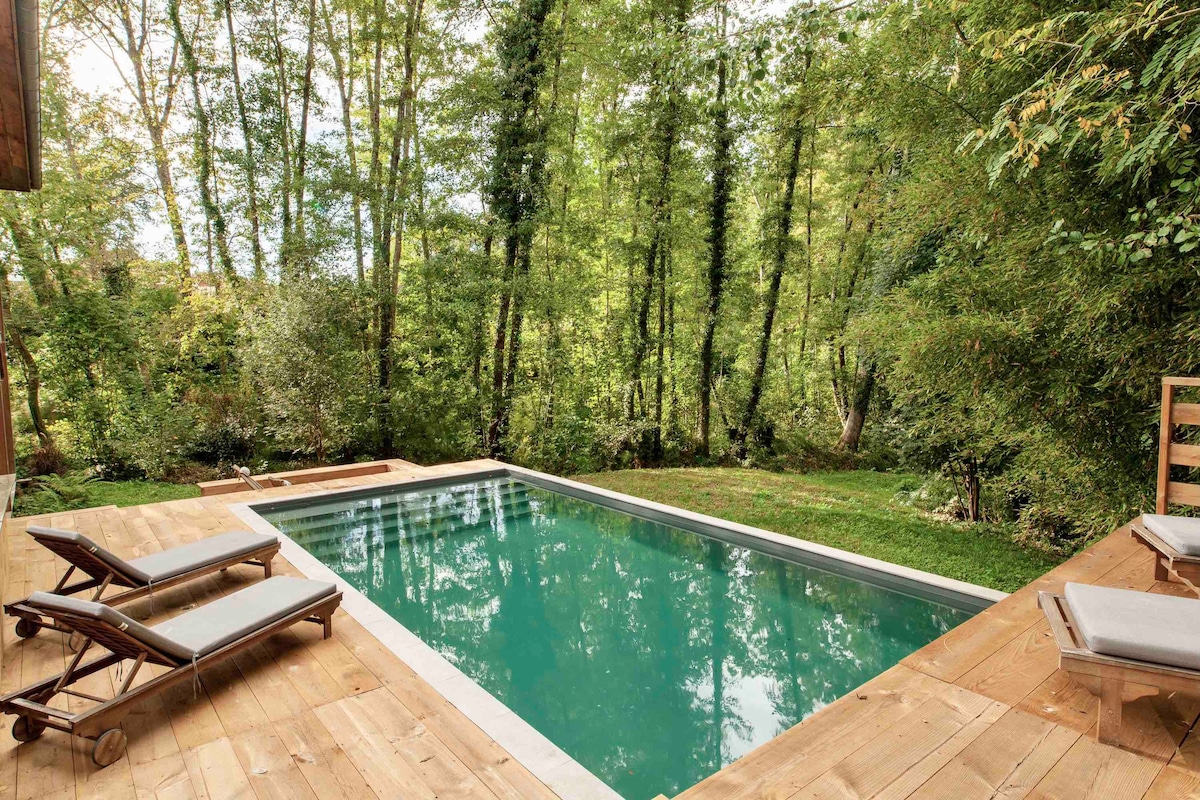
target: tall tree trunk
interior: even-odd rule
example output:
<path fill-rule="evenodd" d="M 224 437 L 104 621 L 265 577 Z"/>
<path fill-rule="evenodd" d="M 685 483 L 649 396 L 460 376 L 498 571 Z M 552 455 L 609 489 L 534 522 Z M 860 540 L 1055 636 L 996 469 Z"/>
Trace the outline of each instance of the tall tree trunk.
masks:
<path fill-rule="evenodd" d="M 797 120 L 786 134 L 784 150 L 786 157 L 779 202 L 774 221 L 775 230 L 772 239 L 772 271 L 764 302 L 764 311 L 747 401 L 740 421 L 734 433 L 734 446 L 736 457 L 745 458 L 747 454 L 747 441 L 753 426 L 762 394 L 780 288 L 790 248 L 793 205 L 804 129 L 802 121 Z"/>
<path fill-rule="evenodd" d="M 627 408 L 627 418 L 632 421 L 635 408 L 635 393 L 638 398 L 643 397 L 642 376 L 643 366 L 649 346 L 649 319 L 660 252 L 664 248 L 668 230 L 667 221 L 670 215 L 671 183 L 674 153 L 679 135 L 682 88 L 679 84 L 679 71 L 666 64 L 660 64 L 659 69 L 670 74 L 667 78 L 666 100 L 656 121 L 655 143 L 658 168 L 651 205 L 651 214 L 649 222 L 649 241 L 644 260 L 643 278 L 638 298 L 630 376 L 631 391 Z M 671 34 L 682 39 L 686 34 L 686 26 L 689 9 L 688 0 L 677 0 Z"/>
<path fill-rule="evenodd" d="M 200 87 L 200 68 L 196 58 L 191 38 L 184 29 L 179 7 L 179 0 L 167 0 L 168 15 L 182 56 L 184 68 L 188 76 L 192 90 L 194 127 L 193 144 L 198 170 L 197 180 L 203 212 L 212 233 L 222 274 L 227 282 L 235 283 L 238 277 L 230 252 L 225 216 L 213 195 L 212 183 L 215 179 L 213 172 L 214 163 L 211 140 L 211 125 Z"/>
<path fill-rule="evenodd" d="M 296 247 L 306 250 L 306 233 L 304 220 L 306 185 L 308 130 L 313 84 L 313 73 L 315 62 L 316 24 L 316 0 L 309 0 L 308 9 L 307 44 L 304 74 L 301 93 L 301 117 L 296 150 L 294 238 Z M 307 263 L 307 253 L 304 257 Z"/>
<path fill-rule="evenodd" d="M 807 175 L 807 194 L 805 212 L 805 239 L 806 243 L 805 260 L 805 296 L 801 327 L 800 355 L 803 360 L 807 350 L 813 291 L 813 255 L 812 251 L 813 231 L 813 208 L 817 126 L 815 114 L 809 135 L 809 161 Z M 804 390 L 802 376 L 802 395 Z M 802 402 L 806 402 L 803 395 Z"/>
<path fill-rule="evenodd" d="M 854 391 L 848 406 L 842 433 L 837 446 L 840 449 L 856 453 L 859 449 L 862 432 L 868 412 L 876 378 L 874 360 L 868 357 L 861 360 L 857 372 Z"/>
<path fill-rule="evenodd" d="M 328 47 L 331 55 L 340 103 L 344 145 L 349 172 L 355 253 L 356 273 L 359 283 L 365 282 L 365 262 L 363 236 L 361 181 L 358 167 L 353 125 L 354 63 L 353 39 L 354 29 L 349 6 L 346 12 L 346 46 L 349 58 L 343 59 L 341 47 L 334 29 L 332 13 L 326 0 L 322 0 L 322 8 Z"/>
<path fill-rule="evenodd" d="M 45 448 L 55 446 L 41 410 L 40 401 L 40 371 L 32 354 L 26 345 L 18 325 L 10 324 L 7 330 L 11 342 L 18 353 L 24 371 L 27 405 L 33 426 L 41 447 Z M 8 307 L 6 303 L 6 316 Z"/>
<path fill-rule="evenodd" d="M 11 286 L 7 269 L 2 269 L 3 292 L 0 296 L 9 339 L 17 351 L 25 372 L 27 404 L 33 425 L 42 447 L 53 447 L 53 440 L 43 417 L 40 404 L 40 370 L 22 335 L 22 328 L 12 311 L 11 300 Z M 6 215 L 6 219 L 22 271 L 40 308 L 50 301 L 49 291 L 46 285 L 46 270 L 44 262 L 24 228 L 14 217 Z"/>
<path fill-rule="evenodd" d="M 717 93 L 713 115 L 714 131 L 714 146 L 710 227 L 709 236 L 710 256 L 707 274 L 707 297 L 700 357 L 699 396 L 699 415 L 700 437 L 698 455 L 703 458 L 710 454 L 711 404 L 714 341 L 727 266 L 727 234 L 729 223 L 728 212 L 732 189 L 731 181 L 733 168 L 732 156 L 734 137 L 729 125 L 729 109 L 726 102 L 728 58 L 724 43 L 727 29 L 727 4 L 721 4 L 720 19 L 722 44 L 718 56 L 717 79 Z"/>
<path fill-rule="evenodd" d="M 379 333 L 377 344 L 380 449 L 383 454 L 390 455 L 394 448 L 390 403 L 392 388 L 392 344 L 400 265 L 403 243 L 404 209 L 406 205 L 411 162 L 410 155 L 412 127 L 415 123 L 415 93 L 416 47 L 423 10 L 423 0 L 408 0 L 406 7 L 406 21 L 403 49 L 404 82 L 396 116 L 385 197 L 381 212 L 383 227 L 376 250 L 378 260 L 376 288 L 379 293 L 378 309 Z"/>
<path fill-rule="evenodd" d="M 272 12 L 271 42 L 275 57 L 276 76 L 279 99 L 280 127 L 279 140 L 281 151 L 280 201 L 281 215 L 281 239 L 279 259 L 281 280 L 290 279 L 293 245 L 293 211 L 292 207 L 293 171 L 292 126 L 290 99 L 291 93 L 286 66 L 286 60 L 281 35 L 277 0 L 272 0 L 271 8 Z"/>
<path fill-rule="evenodd" d="M 502 22 L 498 43 L 500 111 L 495 134 L 496 141 L 488 195 L 505 243 L 505 259 L 493 357 L 493 413 L 487 443 L 492 456 L 504 456 L 518 371 L 525 298 L 537 215 L 545 192 L 546 121 L 539 111 L 539 96 L 545 71 L 546 25 L 554 0 L 521 0 Z M 507 327 L 507 358 L 504 352 Z"/>
<path fill-rule="evenodd" d="M 180 43 L 175 39 L 166 75 L 162 77 L 149 74 L 145 52 L 151 41 L 147 33 L 151 24 L 146 16 L 149 12 L 147 5 L 137 5 L 127 0 L 120 0 L 115 9 L 117 20 L 114 24 L 103 16 L 99 5 L 85 5 L 86 12 L 108 40 L 128 57 L 133 72 L 132 81 L 125 80 L 136 101 L 150 141 L 155 170 L 178 257 L 181 289 L 185 293 L 191 290 L 191 261 L 186 234 L 171 171 L 170 159 L 163 135 L 168 126 L 177 84 L 176 65 Z M 135 24 L 132 10 L 135 6 L 142 16 L 139 24 Z M 160 84 L 163 89 L 163 97 L 158 96 Z"/>
<path fill-rule="evenodd" d="M 246 184 L 247 217 L 250 227 L 250 234 L 255 280 L 262 281 L 265 277 L 265 263 L 261 237 L 261 227 L 258 201 L 257 168 L 253 145 L 253 139 L 240 75 L 234 21 L 232 11 L 232 0 L 224 0 L 223 4 L 228 36 L 231 70 L 238 116 L 244 145 L 243 166 Z"/>
<path fill-rule="evenodd" d="M 652 436 L 650 455 L 651 463 L 660 464 L 663 458 L 662 430 L 664 405 L 665 351 L 667 315 L 667 263 L 670 257 L 670 249 L 667 245 L 660 251 L 657 281 L 658 285 L 658 306 L 657 311 L 658 327 L 656 341 L 656 363 L 654 417 L 655 424 Z"/>

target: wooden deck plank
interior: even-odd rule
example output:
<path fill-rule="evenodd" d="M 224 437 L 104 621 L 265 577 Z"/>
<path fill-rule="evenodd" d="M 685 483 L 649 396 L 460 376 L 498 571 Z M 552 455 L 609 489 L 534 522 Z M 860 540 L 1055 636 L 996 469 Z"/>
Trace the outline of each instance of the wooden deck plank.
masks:
<path fill-rule="evenodd" d="M 948 685 L 899 664 L 853 693 L 842 698 L 741 759 L 678 796 L 687 800 L 707 800 L 772 794 L 787 795 L 781 787 L 803 787 L 891 726 L 912 715 L 931 697 Z"/>
<path fill-rule="evenodd" d="M 1100 744 L 1087 735 L 1080 737 L 1070 749 L 1035 787 L 1028 796 L 1029 800 L 1137 800 L 1143 796 L 1161 769 L 1162 765 L 1117 748 Z"/>
<path fill-rule="evenodd" d="M 231 743 L 243 770 L 247 776 L 256 796 L 262 800 L 316 800 L 316 795 L 302 772 L 292 758 L 288 750 L 270 725 L 266 724 L 260 727 L 250 728 L 231 738 Z"/>
<path fill-rule="evenodd" d="M 345 752 L 337 745 L 332 736 L 313 712 L 309 710 L 274 724 L 275 732 L 314 791 L 323 800 L 358 800 L 362 798 L 379 797 L 371 789 Z"/>
<path fill-rule="evenodd" d="M 358 713 L 364 716 L 370 715 L 382 733 L 399 753 L 410 763 L 426 785 L 430 787 L 439 798 L 481 798 L 485 800 L 495 800 L 495 796 L 446 746 L 391 693 L 381 687 L 373 691 L 355 696 L 349 700 L 350 705 L 357 707 Z"/>
<path fill-rule="evenodd" d="M 1016 798 L 1026 796 L 1033 788 L 1073 746 L 1080 734 L 1016 710 L 1010 710 L 911 794 L 909 800 L 981 800 L 993 798 Z"/>
<path fill-rule="evenodd" d="M 407 798 L 430 800 L 436 796 L 407 761 L 403 759 L 375 724 L 360 713 L 349 700 L 343 699 L 315 709 L 315 713 L 337 744 L 350 758 L 374 793 L 383 798 Z"/>
<path fill-rule="evenodd" d="M 219 738 L 184 752 L 183 758 L 193 786 L 203 800 L 250 800 L 256 796 L 248 778 L 244 771 L 228 738 Z"/>
<path fill-rule="evenodd" d="M 1001 704 L 965 690 L 948 687 L 946 693 L 933 696 L 913 712 L 921 717 L 921 725 L 912 726 L 902 721 L 888 729 L 791 796 L 800 800 L 817 800 L 821 798 L 852 800 L 871 797 L 906 798 L 1004 714 L 1007 708 Z M 785 784 L 776 788 L 785 792 L 792 787 Z"/>

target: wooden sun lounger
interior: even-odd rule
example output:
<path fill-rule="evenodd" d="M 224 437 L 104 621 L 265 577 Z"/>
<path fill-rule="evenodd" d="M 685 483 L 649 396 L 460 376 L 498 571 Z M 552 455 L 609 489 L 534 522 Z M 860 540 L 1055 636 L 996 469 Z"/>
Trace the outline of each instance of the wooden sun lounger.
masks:
<path fill-rule="evenodd" d="M 28 601 L 42 614 L 87 637 L 66 670 L 0 698 L 0 712 L 17 716 L 11 735 L 20 743 L 37 739 L 48 727 L 94 741 L 91 758 L 101 768 L 116 762 L 125 751 L 127 735 L 117 726 L 137 704 L 181 682 L 199 679 L 199 672 L 261 642 L 266 638 L 303 620 L 323 625 L 325 639 L 332 635 L 332 616 L 343 596 L 334 585 L 287 577 L 277 577 L 242 590 L 149 629 L 103 604 L 36 593 Z M 114 697 L 107 699 L 70 689 L 79 680 L 126 660 L 133 661 Z M 72 713 L 50 705 L 59 694 L 95 702 L 86 710 Z M 170 671 L 136 687 L 131 684 L 145 662 L 170 667 Z M 93 642 L 110 652 L 85 664 L 81 661 Z M 264 623 L 257 624 L 253 615 L 257 608 Z"/>
<path fill-rule="evenodd" d="M 1200 557 L 1181 553 L 1140 522 L 1135 522 L 1130 525 L 1131 536 L 1155 553 L 1154 576 L 1155 580 L 1166 581 L 1172 576 L 1200 596 Z"/>
<path fill-rule="evenodd" d="M 1123 704 L 1164 691 L 1193 695 L 1200 694 L 1200 671 L 1096 653 L 1083 642 L 1064 596 L 1049 592 L 1039 592 L 1038 603 L 1048 621 L 1060 652 L 1060 668 L 1068 673 L 1072 679 L 1100 699 L 1098 738 L 1101 743 L 1119 745 Z"/>
<path fill-rule="evenodd" d="M 27 531 L 39 543 L 71 565 L 51 593 L 62 596 L 91 592 L 90 600 L 114 606 L 129 602 L 147 595 L 154 590 L 166 589 L 242 563 L 262 567 L 265 579 L 272 576 L 271 561 L 281 548 L 277 538 L 239 531 L 203 540 L 128 562 L 77 533 L 31 525 Z M 26 599 L 5 604 L 4 613 L 18 617 L 16 632 L 22 638 L 33 637 L 42 628 L 49 628 L 70 634 L 70 630 L 50 619 L 28 603 Z M 162 560 L 207 545 L 210 557 L 196 559 L 193 567 L 178 571 L 163 567 Z M 240 541 L 243 546 L 230 546 L 227 557 L 221 557 L 220 543 L 223 539 L 232 545 Z M 115 585 L 126 590 L 103 598 L 104 592 Z M 87 578 L 69 583 L 76 570 L 85 574 Z M 247 547 L 246 541 L 259 544 Z"/>

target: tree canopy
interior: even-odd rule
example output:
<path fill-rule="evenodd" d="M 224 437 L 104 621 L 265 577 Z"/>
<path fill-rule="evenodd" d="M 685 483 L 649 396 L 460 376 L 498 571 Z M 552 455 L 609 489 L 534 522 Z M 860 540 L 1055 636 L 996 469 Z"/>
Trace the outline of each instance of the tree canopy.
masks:
<path fill-rule="evenodd" d="M 1169 2 L 1060 3 L 854 0 L 764 7 L 744 0 L 495 0 L 220 0 L 60 0 L 42 9 L 44 191 L 0 198 L 0 256 L 25 470 L 37 473 L 76 463 L 110 476 L 186 476 L 192 468 L 293 458 L 323 461 L 397 455 L 420 462 L 492 455 L 561 473 L 621 466 L 730 461 L 785 466 L 819 460 L 914 465 L 949 476 L 968 516 L 1019 520 L 1032 534 L 1071 541 L 1141 509 L 1151 489 L 1159 376 L 1196 373 L 1200 172 L 1191 117 L 1200 87 L 1200 9 Z M 113 89 L 87 92 L 79 70 L 102 62 Z"/>

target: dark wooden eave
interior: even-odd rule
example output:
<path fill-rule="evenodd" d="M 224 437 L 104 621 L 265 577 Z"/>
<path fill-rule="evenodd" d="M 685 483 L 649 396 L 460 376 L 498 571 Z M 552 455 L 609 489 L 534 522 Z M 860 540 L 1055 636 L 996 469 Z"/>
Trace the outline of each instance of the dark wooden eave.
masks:
<path fill-rule="evenodd" d="M 0 189 L 26 191 L 41 188 L 40 151 L 38 14 L 36 0 L 0 0 Z"/>

